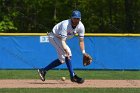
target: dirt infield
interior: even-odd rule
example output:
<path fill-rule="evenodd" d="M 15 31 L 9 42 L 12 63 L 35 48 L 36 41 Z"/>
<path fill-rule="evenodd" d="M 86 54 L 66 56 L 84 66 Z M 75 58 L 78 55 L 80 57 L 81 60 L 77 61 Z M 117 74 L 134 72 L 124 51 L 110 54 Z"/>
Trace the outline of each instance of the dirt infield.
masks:
<path fill-rule="evenodd" d="M 86 80 L 85 83 L 81 84 L 74 83 L 69 80 L 64 81 L 58 80 L 47 80 L 44 82 L 43 82 L 40 80 L 22 80 L 12 79 L 8 79 L 6 80 L 0 80 L 0 88 L 78 88 L 83 87 L 98 88 L 140 88 L 140 80 Z"/>

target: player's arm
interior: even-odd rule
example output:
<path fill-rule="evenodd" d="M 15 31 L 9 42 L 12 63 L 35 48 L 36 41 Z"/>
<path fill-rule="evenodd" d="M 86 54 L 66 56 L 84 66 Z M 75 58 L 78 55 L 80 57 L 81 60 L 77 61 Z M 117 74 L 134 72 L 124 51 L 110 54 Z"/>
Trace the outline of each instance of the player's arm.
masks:
<path fill-rule="evenodd" d="M 84 38 L 79 38 L 79 42 L 80 48 L 83 54 L 85 54 L 85 47 L 84 42 Z"/>
<path fill-rule="evenodd" d="M 84 39 L 85 29 L 83 24 L 81 24 L 81 27 L 78 32 L 79 40 L 79 42 L 80 48 L 83 54 L 85 54 L 85 48 Z"/>
<path fill-rule="evenodd" d="M 62 48 L 63 46 L 64 51 L 67 51 L 67 47 L 66 40 L 65 38 L 61 38 Z"/>
<path fill-rule="evenodd" d="M 62 46 L 65 52 L 67 57 L 70 58 L 69 53 L 67 49 L 66 38 L 61 38 Z"/>
<path fill-rule="evenodd" d="M 62 29 L 59 33 L 60 38 L 61 40 L 62 46 L 65 52 L 67 57 L 69 57 L 69 53 L 67 49 L 66 39 L 67 37 L 67 33 L 66 29 L 67 25 L 66 27 L 63 23 L 62 26 L 63 24 Z"/>

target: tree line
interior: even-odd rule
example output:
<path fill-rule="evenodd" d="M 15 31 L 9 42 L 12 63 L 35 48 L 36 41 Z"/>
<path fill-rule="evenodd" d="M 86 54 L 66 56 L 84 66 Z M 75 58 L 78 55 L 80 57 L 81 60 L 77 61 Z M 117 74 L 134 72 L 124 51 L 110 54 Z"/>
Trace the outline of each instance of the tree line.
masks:
<path fill-rule="evenodd" d="M 85 26 L 86 32 L 87 33 L 139 33 L 140 31 L 140 0 L 0 0 L 0 32 L 21 33 L 43 33 L 50 32 L 52 29 L 54 25 L 63 20 L 68 19 L 69 19 L 73 10 L 77 10 L 81 11 L 82 16 L 81 20 Z"/>

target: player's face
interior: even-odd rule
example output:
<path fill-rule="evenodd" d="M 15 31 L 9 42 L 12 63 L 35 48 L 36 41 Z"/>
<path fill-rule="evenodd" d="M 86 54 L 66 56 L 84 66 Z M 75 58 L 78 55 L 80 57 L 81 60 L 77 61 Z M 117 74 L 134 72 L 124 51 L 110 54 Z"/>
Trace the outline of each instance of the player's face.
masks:
<path fill-rule="evenodd" d="M 71 21 L 72 19 L 72 24 L 73 26 L 77 26 L 79 23 L 80 19 L 78 18 L 72 18 Z"/>

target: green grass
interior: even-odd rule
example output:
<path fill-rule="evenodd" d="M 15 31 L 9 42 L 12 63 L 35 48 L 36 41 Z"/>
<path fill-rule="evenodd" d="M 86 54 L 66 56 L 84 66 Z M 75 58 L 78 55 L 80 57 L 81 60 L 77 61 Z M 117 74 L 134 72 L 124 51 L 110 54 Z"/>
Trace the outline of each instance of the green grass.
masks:
<path fill-rule="evenodd" d="M 114 88 L 110 89 L 112 88 L 101 88 L 103 89 L 97 88 L 71 88 L 73 89 L 69 88 L 64 89 L 58 88 L 54 89 L 48 88 L 50 89 L 45 88 L 47 89 L 43 88 L 36 89 L 32 88 L 22 88 L 20 89 L 0 89 L 0 93 L 140 93 L 140 89 L 132 88 L 134 89 L 130 88 L 127 89 L 123 88 L 118 88 L 112 89 Z"/>
<path fill-rule="evenodd" d="M 113 80 L 118 79 L 116 80 L 125 79 L 131 79 L 140 80 L 140 71 L 102 71 L 86 70 L 75 70 L 75 71 L 78 75 L 78 76 L 82 77 L 86 79 L 111 79 Z M 0 79 L 38 79 L 39 77 L 37 71 L 38 70 L 0 70 Z M 69 78 L 69 74 L 68 70 L 51 70 L 47 73 L 46 78 L 49 79 L 59 79 L 63 76 L 66 76 L 64 77 Z"/>

